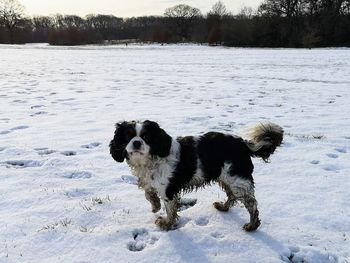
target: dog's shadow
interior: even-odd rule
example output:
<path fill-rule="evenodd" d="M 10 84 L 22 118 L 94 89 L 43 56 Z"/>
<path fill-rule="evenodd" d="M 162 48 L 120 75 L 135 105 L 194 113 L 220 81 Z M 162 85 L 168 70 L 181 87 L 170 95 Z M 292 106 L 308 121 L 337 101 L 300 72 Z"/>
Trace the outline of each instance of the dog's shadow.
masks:
<path fill-rule="evenodd" d="M 181 231 L 176 230 L 174 231 L 169 231 L 169 237 L 170 241 L 172 244 L 175 251 L 175 254 L 180 256 L 181 260 L 181 262 L 194 262 L 209 263 L 211 262 L 206 255 L 206 254 L 203 249 L 202 249 L 194 242 L 192 238 L 185 233 Z"/>
<path fill-rule="evenodd" d="M 257 230 L 257 231 L 249 233 L 248 234 L 267 247 L 268 247 L 273 251 L 277 253 L 275 254 L 281 255 L 285 253 L 287 249 L 283 243 L 265 232 L 261 230 Z"/>
<path fill-rule="evenodd" d="M 255 239 L 263 245 L 264 245 L 273 251 L 280 255 L 283 253 L 287 250 L 286 246 L 280 241 L 270 235 L 262 230 L 261 231 L 261 227 L 256 230 L 257 231 L 250 232 L 246 232 L 246 234 Z M 233 208 L 227 213 L 223 213 L 219 212 L 221 214 L 224 221 L 229 221 L 234 222 L 239 225 L 242 226 L 246 223 L 247 223 L 247 219 L 243 219 L 239 214 L 240 213 Z"/>
<path fill-rule="evenodd" d="M 187 224 L 190 219 L 186 218 L 181 218 L 183 219 L 179 226 L 179 228 L 168 232 L 168 236 L 171 243 L 177 255 L 181 258 L 181 262 L 196 262 L 207 263 L 212 262 L 207 256 L 206 251 L 193 240 L 193 238 L 181 230 L 181 226 L 182 227 Z M 253 232 L 246 232 L 246 234 L 253 238 L 260 243 L 259 246 L 264 246 L 268 249 L 275 252 L 277 257 L 278 257 L 285 253 L 287 249 L 283 243 L 262 230 L 259 229 Z M 231 211 L 228 213 L 222 213 L 223 221 L 235 222 L 235 223 L 243 226 L 243 224 L 247 222 L 235 211 Z M 234 242 L 240 242 L 238 240 Z"/>

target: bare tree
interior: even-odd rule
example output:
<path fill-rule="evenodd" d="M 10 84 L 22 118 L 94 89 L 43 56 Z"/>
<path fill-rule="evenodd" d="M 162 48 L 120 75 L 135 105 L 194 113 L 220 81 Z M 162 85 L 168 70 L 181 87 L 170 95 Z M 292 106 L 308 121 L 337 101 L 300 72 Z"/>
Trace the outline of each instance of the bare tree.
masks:
<path fill-rule="evenodd" d="M 48 16 L 35 16 L 37 17 L 33 17 L 31 21 L 33 27 L 32 36 L 34 41 L 41 42 L 46 42 L 48 38 L 50 32 L 54 27 L 55 26 L 53 17 Z"/>
<path fill-rule="evenodd" d="M 167 8 L 165 11 L 164 16 L 168 17 L 170 20 L 176 27 L 177 35 L 181 37 L 183 41 L 189 38 L 190 33 L 195 21 L 200 17 L 201 17 L 201 13 L 199 9 L 197 8 L 192 7 L 188 5 L 181 4 L 170 8 Z"/>
<path fill-rule="evenodd" d="M 221 1 L 217 1 L 212 7 L 211 11 L 209 11 L 208 15 L 215 15 L 221 17 L 223 17 L 229 15 L 230 13 L 227 9 L 223 2 Z"/>
<path fill-rule="evenodd" d="M 4 25 L 8 31 L 9 32 L 10 42 L 12 45 L 14 42 L 14 33 L 17 28 L 21 25 L 23 20 L 24 20 L 24 7 L 16 0 L 0 0 L 0 24 Z"/>
<path fill-rule="evenodd" d="M 266 0 L 259 6 L 259 11 L 263 14 L 271 16 L 282 16 L 289 18 L 294 17 L 300 14 L 301 8 L 302 3 L 303 5 L 303 1 L 299 0 Z"/>
<path fill-rule="evenodd" d="M 230 14 L 223 2 L 219 1 L 213 5 L 212 9 L 208 12 L 207 17 L 208 36 L 207 39 L 209 44 L 214 45 L 221 44 L 223 36 L 223 20 L 229 16 Z"/>
<path fill-rule="evenodd" d="M 112 15 L 95 15 L 91 14 L 86 16 L 86 20 L 88 27 L 92 29 L 101 33 L 104 40 L 109 40 L 114 39 L 119 29 L 120 30 L 121 29 L 123 20 L 122 18 L 119 18 Z"/>

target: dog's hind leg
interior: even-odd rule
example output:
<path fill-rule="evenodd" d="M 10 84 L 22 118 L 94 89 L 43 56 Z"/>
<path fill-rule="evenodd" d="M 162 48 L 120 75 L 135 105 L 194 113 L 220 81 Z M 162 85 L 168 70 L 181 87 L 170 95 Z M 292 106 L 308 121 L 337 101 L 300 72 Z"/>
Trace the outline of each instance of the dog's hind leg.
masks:
<path fill-rule="evenodd" d="M 242 201 L 248 211 L 250 215 L 250 222 L 244 225 L 243 228 L 244 230 L 249 231 L 253 231 L 257 229 L 260 225 L 261 223 L 259 217 L 259 212 L 257 208 L 257 202 L 254 196 L 254 193 L 248 192 L 245 196 L 244 194 Z"/>
<path fill-rule="evenodd" d="M 219 181 L 219 184 L 221 188 L 225 191 L 227 196 L 227 200 L 224 202 L 214 202 L 213 204 L 216 209 L 220 211 L 226 212 L 230 209 L 229 208 L 235 205 L 236 201 L 237 200 L 232 191 L 229 185 L 221 181 Z"/>
<path fill-rule="evenodd" d="M 152 189 L 149 189 L 145 190 L 145 196 L 147 200 L 151 203 L 152 207 L 152 212 L 155 213 L 159 211 L 161 207 L 160 200 L 155 190 L 151 188 Z"/>
<path fill-rule="evenodd" d="M 228 195 L 228 199 L 224 204 L 220 203 L 217 205 L 213 204 L 216 208 L 222 211 L 227 211 L 230 206 L 237 200 L 241 201 L 244 205 L 248 211 L 250 215 L 250 222 L 244 225 L 243 229 L 247 231 L 252 231 L 257 229 L 260 225 L 259 212 L 257 208 L 257 202 L 255 198 L 254 189 L 254 185 L 251 179 L 244 179 L 248 176 L 242 177 L 235 175 L 224 174 L 220 179 L 222 185 L 224 185 L 223 189 L 225 190 Z"/>
<path fill-rule="evenodd" d="M 257 229 L 260 225 L 261 223 L 259 219 L 259 212 L 257 208 L 257 202 L 255 198 L 254 189 L 254 183 L 247 179 L 240 179 L 238 180 L 233 180 L 233 184 L 230 184 L 230 187 L 234 195 L 235 196 L 236 196 L 238 200 L 242 202 L 248 211 L 250 215 L 250 222 L 244 225 L 243 229 L 247 231 L 253 231 Z"/>

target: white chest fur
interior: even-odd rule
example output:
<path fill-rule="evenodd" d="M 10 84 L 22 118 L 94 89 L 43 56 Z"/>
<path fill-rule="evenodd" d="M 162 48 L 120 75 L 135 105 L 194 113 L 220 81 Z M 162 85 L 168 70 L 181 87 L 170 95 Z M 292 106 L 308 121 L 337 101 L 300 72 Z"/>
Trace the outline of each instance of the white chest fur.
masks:
<path fill-rule="evenodd" d="M 173 140 L 169 155 L 165 158 L 146 156 L 145 155 L 144 159 L 136 162 L 133 160 L 128 160 L 127 162 L 129 165 L 133 174 L 138 178 L 138 186 L 146 190 L 154 188 L 162 199 L 166 199 L 166 189 L 178 162 L 180 157 L 180 146 L 177 141 Z"/>

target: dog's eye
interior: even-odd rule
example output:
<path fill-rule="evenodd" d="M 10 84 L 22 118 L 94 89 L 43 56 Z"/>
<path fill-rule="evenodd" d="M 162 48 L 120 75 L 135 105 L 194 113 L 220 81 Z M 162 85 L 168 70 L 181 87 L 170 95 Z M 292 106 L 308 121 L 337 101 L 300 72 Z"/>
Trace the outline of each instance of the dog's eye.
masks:
<path fill-rule="evenodd" d="M 135 133 L 132 129 L 128 129 L 130 130 L 127 130 L 127 136 L 130 137 L 134 137 Z"/>

